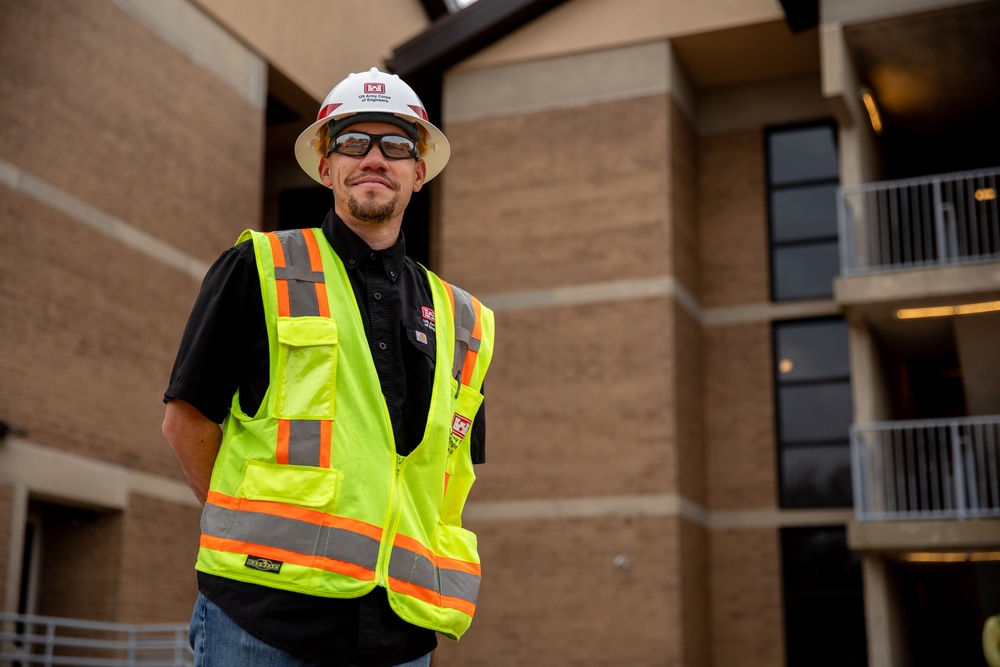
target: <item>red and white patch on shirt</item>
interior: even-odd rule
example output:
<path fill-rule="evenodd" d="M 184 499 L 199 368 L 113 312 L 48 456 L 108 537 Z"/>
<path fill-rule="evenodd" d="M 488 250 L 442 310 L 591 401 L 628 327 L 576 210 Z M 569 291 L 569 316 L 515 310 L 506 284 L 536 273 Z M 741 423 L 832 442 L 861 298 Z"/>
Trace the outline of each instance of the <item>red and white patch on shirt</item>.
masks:
<path fill-rule="evenodd" d="M 435 313 L 433 309 L 426 306 L 421 306 L 421 316 L 426 327 L 431 330 L 434 330 L 435 326 Z"/>

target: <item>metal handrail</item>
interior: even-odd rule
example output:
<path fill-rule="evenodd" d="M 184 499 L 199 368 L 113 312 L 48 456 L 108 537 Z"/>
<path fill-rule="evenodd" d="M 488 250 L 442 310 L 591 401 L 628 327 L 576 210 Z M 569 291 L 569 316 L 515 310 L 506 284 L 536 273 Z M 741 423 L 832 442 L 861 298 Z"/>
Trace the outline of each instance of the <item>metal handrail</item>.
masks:
<path fill-rule="evenodd" d="M 988 169 L 840 187 L 837 195 L 841 258 L 841 275 L 848 276 L 1000 259 L 1000 167 Z"/>
<path fill-rule="evenodd" d="M 938 518 L 956 519 L 1000 517 L 1000 415 L 943 420 L 919 420 L 852 425 L 850 431 L 855 512 L 858 521 Z"/>
<path fill-rule="evenodd" d="M 41 666 L 146 667 L 193 667 L 193 653 L 187 639 L 188 627 L 187 623 L 167 624 L 127 624 L 0 612 L 0 665 L 15 667 Z"/>

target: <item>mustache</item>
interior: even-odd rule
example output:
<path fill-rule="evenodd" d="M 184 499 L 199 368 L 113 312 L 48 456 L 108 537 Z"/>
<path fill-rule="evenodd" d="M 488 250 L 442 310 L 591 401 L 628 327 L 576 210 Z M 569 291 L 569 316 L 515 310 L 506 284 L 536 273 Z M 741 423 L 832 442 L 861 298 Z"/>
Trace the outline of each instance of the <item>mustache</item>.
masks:
<path fill-rule="evenodd" d="M 346 180 L 346 184 L 349 186 L 356 184 L 362 180 L 373 176 L 385 182 L 394 190 L 400 190 L 400 185 L 396 180 L 384 174 L 378 174 L 365 173 L 350 177 Z"/>

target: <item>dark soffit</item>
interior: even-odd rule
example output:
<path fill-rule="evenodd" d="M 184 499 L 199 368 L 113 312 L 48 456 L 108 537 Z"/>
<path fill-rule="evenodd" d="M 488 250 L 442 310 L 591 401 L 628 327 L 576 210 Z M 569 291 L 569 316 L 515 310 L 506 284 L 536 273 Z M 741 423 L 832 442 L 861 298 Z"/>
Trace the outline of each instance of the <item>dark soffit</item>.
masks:
<path fill-rule="evenodd" d="M 437 21 L 440 17 L 448 15 L 450 12 L 444 0 L 421 0 L 427 15 L 431 22 Z"/>
<path fill-rule="evenodd" d="M 429 6 L 434 0 L 423 0 L 433 22 L 430 27 L 396 48 L 386 63 L 389 70 L 405 79 L 418 78 L 440 72 L 458 63 L 565 1 L 561 0 L 478 0 L 457 12 L 444 14 L 435 19 Z"/>
<path fill-rule="evenodd" d="M 798 33 L 817 26 L 819 22 L 819 0 L 779 0 L 785 13 L 786 21 L 793 33 Z"/>

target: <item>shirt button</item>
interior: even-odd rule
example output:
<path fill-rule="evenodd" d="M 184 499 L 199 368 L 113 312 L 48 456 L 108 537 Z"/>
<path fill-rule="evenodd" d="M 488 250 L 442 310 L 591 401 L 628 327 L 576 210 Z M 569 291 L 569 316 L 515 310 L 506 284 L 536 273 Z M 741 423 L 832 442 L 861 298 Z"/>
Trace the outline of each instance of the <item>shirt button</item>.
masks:
<path fill-rule="evenodd" d="M 386 343 L 382 342 L 378 344 L 378 346 L 380 350 L 385 350 L 388 348 L 387 347 Z"/>
<path fill-rule="evenodd" d="M 372 260 L 376 259 L 376 255 L 373 251 L 373 253 L 371 253 L 370 257 Z"/>
<path fill-rule="evenodd" d="M 394 271 L 390 271 L 389 273 L 390 277 L 392 277 L 394 278 L 396 274 L 395 273 Z"/>
<path fill-rule="evenodd" d="M 377 292 L 374 295 L 375 300 L 381 300 L 382 296 L 381 293 Z"/>
<path fill-rule="evenodd" d="M 352 259 L 350 260 L 349 261 L 350 265 L 354 265 L 356 264 L 356 260 Z"/>

